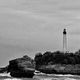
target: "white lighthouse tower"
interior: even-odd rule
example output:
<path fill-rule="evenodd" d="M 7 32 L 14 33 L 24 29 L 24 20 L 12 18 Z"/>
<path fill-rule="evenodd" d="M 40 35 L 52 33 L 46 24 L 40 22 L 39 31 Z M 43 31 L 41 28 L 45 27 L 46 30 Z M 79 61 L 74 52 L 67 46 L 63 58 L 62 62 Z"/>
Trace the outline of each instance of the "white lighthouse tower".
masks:
<path fill-rule="evenodd" d="M 66 53 L 67 51 L 67 33 L 65 28 L 63 31 L 63 52 Z"/>

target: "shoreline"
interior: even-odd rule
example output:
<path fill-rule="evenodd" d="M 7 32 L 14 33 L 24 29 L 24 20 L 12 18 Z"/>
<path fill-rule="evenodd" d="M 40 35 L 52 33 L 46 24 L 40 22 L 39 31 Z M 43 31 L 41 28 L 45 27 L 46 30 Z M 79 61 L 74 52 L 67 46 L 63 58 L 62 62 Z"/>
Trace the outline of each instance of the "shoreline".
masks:
<path fill-rule="evenodd" d="M 36 75 L 32 78 L 14 78 L 12 77 L 4 78 L 5 75 L 5 73 L 3 73 L 4 76 L 1 77 L 4 77 L 0 80 L 4 79 L 3 80 L 80 80 L 80 76 L 76 75 L 72 75 L 68 74 L 69 75 L 56 74 L 48 74 L 44 76 L 45 75 Z"/>

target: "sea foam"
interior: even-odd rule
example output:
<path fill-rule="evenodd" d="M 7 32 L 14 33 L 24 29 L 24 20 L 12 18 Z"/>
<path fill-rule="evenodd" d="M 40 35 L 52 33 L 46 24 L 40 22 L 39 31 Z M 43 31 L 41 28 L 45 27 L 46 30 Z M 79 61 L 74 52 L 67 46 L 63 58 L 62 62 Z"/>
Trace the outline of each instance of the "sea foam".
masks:
<path fill-rule="evenodd" d="M 67 78 L 65 79 L 63 80 L 75 80 L 77 79 L 69 78 Z"/>
<path fill-rule="evenodd" d="M 21 80 L 23 79 L 12 78 L 13 79 L 8 78 L 3 80 Z"/>
<path fill-rule="evenodd" d="M 10 74 L 11 73 L 0 73 L 0 76 L 4 76 L 11 77 Z"/>

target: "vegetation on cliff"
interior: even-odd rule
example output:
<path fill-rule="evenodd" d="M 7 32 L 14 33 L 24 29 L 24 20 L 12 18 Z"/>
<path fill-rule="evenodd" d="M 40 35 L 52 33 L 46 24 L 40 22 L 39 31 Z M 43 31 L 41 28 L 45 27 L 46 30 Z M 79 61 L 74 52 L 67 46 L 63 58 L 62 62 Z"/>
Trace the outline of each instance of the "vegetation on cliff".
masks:
<path fill-rule="evenodd" d="M 36 54 L 34 59 L 35 61 L 35 69 L 36 69 L 42 72 L 49 73 L 54 73 L 58 74 L 56 73 L 70 74 L 80 74 L 80 50 L 78 51 L 77 51 L 74 53 L 70 53 L 68 52 L 64 54 L 64 53 L 59 51 L 53 52 L 45 52 L 44 54 L 38 53 Z"/>
<path fill-rule="evenodd" d="M 36 54 L 34 59 L 36 63 L 36 68 L 41 65 L 45 65 L 56 64 L 80 64 L 80 50 L 74 53 L 67 53 L 63 54 L 65 53 L 59 51 L 53 52 L 45 52 L 44 54 L 38 53 Z"/>

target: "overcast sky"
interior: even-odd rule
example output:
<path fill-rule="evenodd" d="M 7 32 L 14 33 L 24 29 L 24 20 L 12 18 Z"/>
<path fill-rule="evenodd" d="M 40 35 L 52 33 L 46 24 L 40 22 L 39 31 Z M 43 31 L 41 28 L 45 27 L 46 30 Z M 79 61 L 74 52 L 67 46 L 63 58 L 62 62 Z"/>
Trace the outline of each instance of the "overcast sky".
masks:
<path fill-rule="evenodd" d="M 79 49 L 80 49 L 80 0 L 0 0 L 0 66 L 4 66 L 8 64 L 8 61 L 17 57 L 20 57 L 24 55 L 28 55 L 32 57 L 34 57 L 35 53 L 40 52 L 50 51 L 54 51 L 58 50 L 62 51 L 63 46 L 62 42 L 63 38 L 62 33 L 64 28 L 67 28 L 68 35 L 67 33 L 68 41 L 68 50 L 71 51 L 75 51 Z"/>

